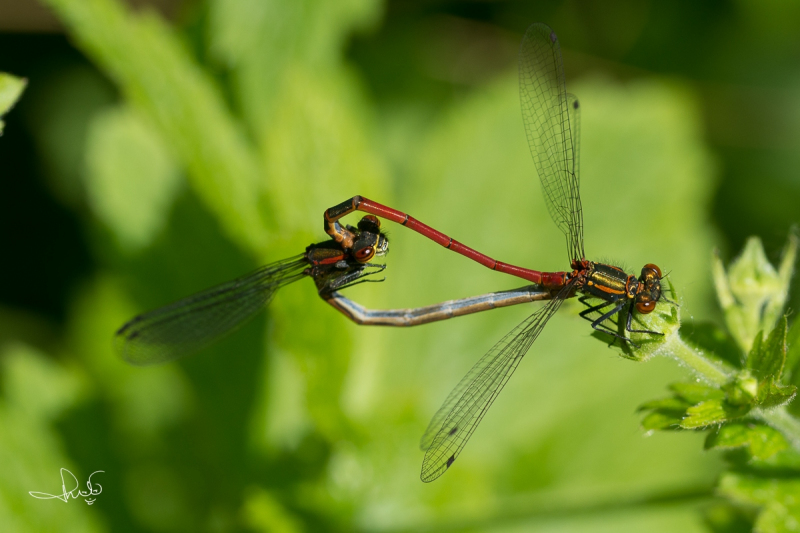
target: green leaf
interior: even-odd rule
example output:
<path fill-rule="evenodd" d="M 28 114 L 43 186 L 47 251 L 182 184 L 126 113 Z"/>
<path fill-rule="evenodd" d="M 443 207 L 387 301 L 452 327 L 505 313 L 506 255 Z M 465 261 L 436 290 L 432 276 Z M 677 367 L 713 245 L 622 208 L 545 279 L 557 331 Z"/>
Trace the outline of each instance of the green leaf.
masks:
<path fill-rule="evenodd" d="M 796 387 L 793 385 L 784 386 L 775 382 L 775 378 L 770 377 L 759 383 L 757 401 L 758 405 L 765 408 L 775 407 L 789 402 L 796 395 Z"/>
<path fill-rule="evenodd" d="M 766 459 L 780 451 L 788 448 L 788 444 L 782 434 L 776 430 L 763 424 L 741 423 L 731 423 L 722 425 L 718 430 L 709 433 L 705 442 L 705 449 L 732 449 L 746 446 L 750 455 L 758 459 Z"/>
<path fill-rule="evenodd" d="M 651 430 L 678 429 L 682 420 L 686 415 L 686 410 L 693 405 L 677 397 L 671 397 L 650 401 L 639 406 L 638 411 L 652 410 L 645 416 L 641 423 L 644 430 Z"/>
<path fill-rule="evenodd" d="M 762 335 L 760 332 L 756 337 L 746 362 L 746 367 L 752 370 L 757 379 L 762 380 L 772 376 L 779 380 L 782 373 L 784 364 L 786 357 L 786 339 L 787 321 L 785 315 L 778 323 L 765 341 L 762 341 Z"/>
<path fill-rule="evenodd" d="M 88 202 L 97 216 L 110 228 L 124 248 L 136 250 L 148 245 L 163 226 L 170 211 L 173 199 L 181 182 L 177 163 L 166 149 L 157 131 L 135 111 L 123 107 L 102 113 L 95 117 L 90 125 L 87 141 L 87 159 L 88 171 L 85 175 Z"/>
<path fill-rule="evenodd" d="M 761 533 L 778 533 L 796 531 L 800 522 L 800 505 L 798 505 L 798 494 L 800 494 L 800 479 L 791 479 L 767 478 L 745 474 L 728 472 L 722 475 L 718 487 L 718 493 L 742 504 L 755 505 L 762 508 L 756 520 L 754 531 Z"/>
<path fill-rule="evenodd" d="M 643 419 L 641 423 L 643 430 L 655 430 L 678 429 L 680 428 L 683 417 L 683 413 L 676 414 L 666 411 L 657 410 L 647 414 Z"/>
<path fill-rule="evenodd" d="M 46 0 L 47 4 L 65 25 L 78 45 L 118 86 L 128 102 L 150 121 L 186 170 L 189 182 L 232 239 L 249 252 L 263 253 L 271 229 L 266 219 L 263 177 L 256 154 L 245 133 L 228 108 L 224 96 L 211 74 L 199 65 L 175 30 L 152 12 L 133 12 L 116 0 Z"/>
<path fill-rule="evenodd" d="M 723 400 L 706 400 L 688 409 L 686 418 L 681 421 L 681 427 L 688 429 L 699 428 L 722 423 L 734 418 L 742 416 L 749 411 L 749 407 L 745 406 L 734 406 Z"/>
<path fill-rule="evenodd" d="M 735 375 L 733 379 L 724 384 L 721 388 L 726 394 L 726 398 L 729 403 L 733 405 L 747 405 L 752 406 L 755 402 L 758 392 L 759 381 L 752 376 L 748 370 L 743 370 Z"/>
<path fill-rule="evenodd" d="M 662 399 L 649 401 L 639 406 L 638 411 L 653 410 L 657 410 L 679 412 L 686 412 L 684 411 L 693 405 L 693 404 L 679 398 L 672 397 Z"/>
<path fill-rule="evenodd" d="M 744 351 L 750 351 L 759 330 L 771 330 L 779 318 L 787 297 L 794 263 L 797 255 L 798 240 L 795 234 L 791 233 L 778 271 L 767 260 L 760 240 L 754 237 L 749 239 L 742 254 L 732 262 L 727 273 L 716 253 L 712 265 L 713 275 L 718 296 L 730 332 Z"/>
<path fill-rule="evenodd" d="M 20 97 L 27 83 L 27 79 L 19 78 L 9 74 L 0 72 L 0 118 L 10 110 Z M 0 119 L 0 133 L 1 135 L 4 127 L 4 122 Z"/>
<path fill-rule="evenodd" d="M 795 320 L 787 333 L 786 342 L 787 346 L 787 350 L 784 375 L 783 376 L 784 382 L 796 385 L 800 385 L 800 320 Z"/>
<path fill-rule="evenodd" d="M 697 383 L 672 383 L 670 388 L 676 395 L 692 405 L 697 404 L 706 400 L 721 400 L 726 398 L 725 392 L 718 388 Z"/>
<path fill-rule="evenodd" d="M 704 520 L 707 527 L 714 533 L 751 533 L 753 525 L 752 520 L 745 511 L 737 506 L 729 504 L 716 504 L 706 509 L 703 514 Z"/>

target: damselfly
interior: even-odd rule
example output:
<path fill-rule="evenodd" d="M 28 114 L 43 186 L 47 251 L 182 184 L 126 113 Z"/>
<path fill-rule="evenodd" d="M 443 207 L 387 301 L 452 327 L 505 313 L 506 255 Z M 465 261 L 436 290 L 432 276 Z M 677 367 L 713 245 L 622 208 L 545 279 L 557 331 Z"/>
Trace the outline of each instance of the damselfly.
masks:
<path fill-rule="evenodd" d="M 385 270 L 385 264 L 372 263 L 373 258 L 385 256 L 388 251 L 388 238 L 381 232 L 379 219 L 368 214 L 356 226 L 338 227 L 339 231 L 348 235 L 347 249 L 333 239 L 308 246 L 303 254 L 266 265 L 247 275 L 134 317 L 118 330 L 115 337 L 116 349 L 123 359 L 135 365 L 146 365 L 167 362 L 199 351 L 240 327 L 268 304 L 279 288 L 305 277 L 313 278 L 320 297 L 358 324 L 408 326 L 417 325 L 490 309 L 530 302 L 548 296 L 538 286 L 532 286 L 446 302 L 421 308 L 380 310 L 368 309 L 342 295 L 339 291 L 366 281 L 382 281 L 365 278 Z"/>
<path fill-rule="evenodd" d="M 520 267 L 497 261 L 420 222 L 405 213 L 358 196 L 326 210 L 324 218 L 327 233 L 347 251 L 356 237 L 338 223 L 339 218 L 355 211 L 361 211 L 393 221 L 415 231 L 449 249 L 494 270 L 516 276 L 534 283 L 535 299 L 550 300 L 545 306 L 535 312 L 494 345 L 473 367 L 449 395 L 430 423 L 421 440 L 421 447 L 425 452 L 420 479 L 426 482 L 436 479 L 453 464 L 489 408 L 549 320 L 565 300 L 581 293 L 580 301 L 588 307 L 579 315 L 590 321 L 593 328 L 628 343 L 628 339 L 605 323 L 620 312 L 626 313 L 625 329 L 629 332 L 661 335 L 654 331 L 632 329 L 633 310 L 644 314 L 651 313 L 662 296 L 662 272 L 655 264 L 646 264 L 637 277 L 616 266 L 587 260 L 584 253 L 583 236 L 583 219 L 579 185 L 579 158 L 580 106 L 576 97 L 566 92 L 561 50 L 555 31 L 545 24 L 534 24 L 528 28 L 521 45 L 519 57 L 520 92 L 523 120 L 529 144 L 550 215 L 566 238 L 571 270 L 562 272 L 544 272 Z M 394 319 L 383 318 L 382 324 L 407 325 Z M 351 317 L 353 313 L 345 306 L 334 304 Z M 424 321 L 424 311 L 416 315 Z"/>

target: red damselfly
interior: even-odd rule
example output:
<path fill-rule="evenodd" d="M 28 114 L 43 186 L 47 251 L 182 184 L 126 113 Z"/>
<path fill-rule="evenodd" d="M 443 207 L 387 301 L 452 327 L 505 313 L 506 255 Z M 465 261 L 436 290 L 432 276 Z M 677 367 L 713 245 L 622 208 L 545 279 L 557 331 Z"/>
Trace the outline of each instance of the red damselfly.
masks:
<path fill-rule="evenodd" d="M 621 312 L 626 314 L 625 328 L 629 332 L 661 335 L 654 331 L 632 329 L 633 309 L 644 314 L 651 313 L 662 296 L 662 272 L 655 264 L 645 264 L 638 278 L 618 267 L 587 260 L 584 255 L 582 210 L 579 186 L 579 101 L 566 91 L 560 44 L 554 31 L 546 24 L 534 24 L 528 28 L 521 45 L 519 57 L 520 92 L 523 120 L 529 144 L 550 215 L 566 238 L 571 270 L 562 272 L 541 272 L 497 261 L 416 220 L 405 213 L 358 196 L 327 210 L 324 217 L 326 232 L 347 251 L 356 237 L 338 223 L 339 218 L 355 211 L 361 211 L 393 221 L 415 231 L 449 249 L 494 270 L 528 280 L 540 289 L 535 299 L 550 300 L 506 335 L 479 360 L 449 395 L 425 431 L 420 444 L 425 453 L 421 475 L 422 481 L 429 482 L 439 477 L 453 464 L 489 408 L 548 321 L 566 299 L 581 293 L 580 301 L 588 307 L 579 315 L 590 321 L 593 328 L 626 342 L 631 342 L 605 323 Z M 346 315 L 353 317 L 351 309 L 333 302 Z M 405 325 L 385 318 L 380 324 Z"/>
<path fill-rule="evenodd" d="M 333 239 L 308 246 L 304 254 L 266 265 L 247 275 L 135 317 L 118 329 L 115 338 L 116 349 L 123 359 L 135 365 L 145 365 L 163 363 L 197 352 L 240 327 L 268 304 L 279 288 L 305 277 L 314 279 L 319 296 L 358 324 L 412 326 L 491 309 L 535 301 L 548 296 L 539 286 L 531 286 L 445 302 L 421 308 L 377 310 L 367 309 L 342 295 L 339 291 L 365 281 L 382 281 L 365 278 L 384 270 L 385 265 L 369 262 L 388 252 L 388 239 L 380 230 L 380 220 L 368 214 L 355 226 L 339 227 L 340 232 L 348 232 L 347 249 Z"/>

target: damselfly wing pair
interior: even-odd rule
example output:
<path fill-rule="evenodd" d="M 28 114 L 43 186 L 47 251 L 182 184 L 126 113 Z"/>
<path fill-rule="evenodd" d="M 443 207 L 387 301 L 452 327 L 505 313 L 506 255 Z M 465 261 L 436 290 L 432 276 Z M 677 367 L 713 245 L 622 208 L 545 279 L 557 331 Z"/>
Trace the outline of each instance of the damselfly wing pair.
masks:
<path fill-rule="evenodd" d="M 303 255 L 270 264 L 248 275 L 136 317 L 120 328 L 116 335 L 118 352 L 129 362 L 142 365 L 169 361 L 199 350 L 237 328 L 267 304 L 280 287 L 305 277 L 313 278 L 320 296 L 354 322 L 367 325 L 412 326 L 496 308 L 539 300 L 548 302 L 508 333 L 482 357 L 452 391 L 430 423 L 420 443 L 425 455 L 420 478 L 427 483 L 437 478 L 453 464 L 481 420 L 544 327 L 566 299 L 581 294 L 579 300 L 588 307 L 580 315 L 590 321 L 593 328 L 624 342 L 630 342 L 621 329 L 613 329 L 606 323 L 615 316 L 624 316 L 626 331 L 660 336 L 659 332 L 632 328 L 633 313 L 650 314 L 662 298 L 662 271 L 654 264 L 645 264 L 638 278 L 615 266 L 585 259 L 579 169 L 580 102 L 566 91 L 561 51 L 557 35 L 545 23 L 529 26 L 521 45 L 519 57 L 520 94 L 524 126 L 550 216 L 566 237 L 570 271 L 544 272 L 502 263 L 471 248 L 397 210 L 358 196 L 325 210 L 324 221 L 329 240 L 309 246 Z M 339 291 L 358 283 L 374 280 L 368 277 L 383 270 L 386 265 L 371 262 L 388 252 L 388 240 L 381 230 L 379 217 L 402 225 L 490 269 L 527 280 L 533 284 L 514 290 L 487 294 L 413 309 L 371 310 L 343 296 Z M 355 211 L 367 213 L 356 227 L 340 225 L 341 218 Z"/>

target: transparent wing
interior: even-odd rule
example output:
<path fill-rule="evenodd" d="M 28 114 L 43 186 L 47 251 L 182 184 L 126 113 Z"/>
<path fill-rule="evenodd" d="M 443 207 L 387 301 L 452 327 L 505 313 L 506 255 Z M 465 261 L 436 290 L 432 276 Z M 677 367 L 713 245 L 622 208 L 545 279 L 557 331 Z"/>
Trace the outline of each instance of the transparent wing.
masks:
<path fill-rule="evenodd" d="M 165 362 L 194 353 L 211 344 L 242 325 L 269 302 L 279 288 L 303 277 L 303 272 L 308 265 L 304 255 L 294 257 L 267 265 L 247 275 L 135 317 L 120 328 L 115 335 L 115 348 L 122 358 L 134 365 L 146 365 Z"/>
<path fill-rule="evenodd" d="M 421 440 L 421 448 L 426 451 L 422 467 L 421 478 L 423 482 L 430 482 L 442 475 L 454 462 L 489 408 L 549 319 L 557 311 L 564 299 L 570 295 L 573 286 L 567 284 L 556 297 L 512 330 L 478 361 L 450 394 L 432 420 Z"/>
<path fill-rule="evenodd" d="M 583 243 L 583 224 L 578 171 L 579 147 L 578 137 L 579 103 L 575 97 L 566 93 L 562 58 L 557 36 L 549 26 L 539 23 L 529 27 L 522 41 L 519 58 L 520 94 L 523 120 L 529 145 L 541 183 L 548 210 L 553 220 L 566 237 L 570 260 L 584 258 Z"/>

